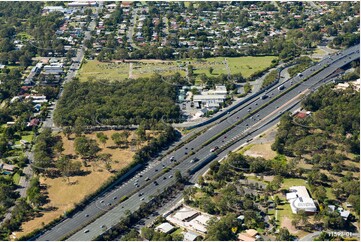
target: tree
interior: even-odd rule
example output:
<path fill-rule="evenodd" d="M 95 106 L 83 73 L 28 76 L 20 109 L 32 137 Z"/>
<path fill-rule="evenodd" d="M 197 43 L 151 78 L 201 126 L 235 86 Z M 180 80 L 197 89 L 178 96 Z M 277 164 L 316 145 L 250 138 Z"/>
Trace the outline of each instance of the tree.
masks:
<path fill-rule="evenodd" d="M 209 67 L 209 73 L 212 75 L 214 68 L 213 67 Z"/>
<path fill-rule="evenodd" d="M 232 228 L 237 227 L 238 229 L 239 223 L 235 214 L 227 214 L 227 215 L 223 217 L 219 220 L 215 218 L 211 218 L 209 222 L 208 228 L 208 232 L 206 236 L 206 240 L 216 241 L 220 241 L 237 240 L 237 238 L 236 234 L 232 232 Z"/>
<path fill-rule="evenodd" d="M 276 240 L 281 241 L 293 241 L 295 238 L 296 237 L 292 235 L 288 230 L 289 229 L 283 228 L 282 227 L 279 231 L 279 233 L 276 237 Z"/>
<path fill-rule="evenodd" d="M 123 141 L 122 137 L 120 133 L 113 133 L 111 136 L 112 139 L 117 146 L 120 146 L 123 142 Z"/>
<path fill-rule="evenodd" d="M 176 181 L 181 182 L 183 181 L 183 178 L 180 171 L 178 170 L 176 170 L 174 174 L 175 174 L 175 177 Z"/>
<path fill-rule="evenodd" d="M 100 150 L 95 140 L 87 138 L 88 137 L 77 137 L 74 142 L 75 150 L 77 154 L 79 154 L 84 158 L 90 158 L 95 156 Z"/>
<path fill-rule="evenodd" d="M 322 203 L 324 203 L 327 198 L 327 193 L 325 187 L 321 186 L 317 186 L 314 190 L 313 193 L 314 197 Z"/>
<path fill-rule="evenodd" d="M 111 154 L 105 153 L 98 155 L 98 159 L 104 162 L 107 170 L 109 171 L 111 170 L 111 166 L 110 164 L 112 160 L 111 159 Z"/>
<path fill-rule="evenodd" d="M 99 140 L 103 145 L 104 147 L 106 143 L 108 139 L 109 139 L 107 135 L 106 135 L 102 132 L 97 133 L 96 135 Z"/>
<path fill-rule="evenodd" d="M 67 178 L 69 183 L 69 178 L 70 176 L 78 174 L 81 170 L 81 162 L 77 161 L 72 162 L 68 156 L 63 156 L 57 161 L 56 166 L 59 170 L 63 176 Z"/>
<path fill-rule="evenodd" d="M 71 127 L 67 126 L 63 128 L 63 133 L 66 137 L 69 141 L 70 136 L 72 132 L 72 131 Z"/>

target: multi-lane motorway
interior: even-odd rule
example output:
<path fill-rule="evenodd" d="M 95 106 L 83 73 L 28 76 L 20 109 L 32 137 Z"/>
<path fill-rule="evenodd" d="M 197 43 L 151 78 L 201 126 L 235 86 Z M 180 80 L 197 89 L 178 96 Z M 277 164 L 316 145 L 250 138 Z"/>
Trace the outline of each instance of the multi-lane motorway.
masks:
<path fill-rule="evenodd" d="M 179 170 L 184 175 L 205 159 L 220 159 L 236 147 L 266 130 L 272 124 L 276 123 L 279 116 L 292 107 L 299 104 L 302 95 L 317 88 L 323 84 L 323 80 L 337 69 L 354 60 L 359 59 L 359 45 L 357 45 L 324 59 L 316 65 L 309 68 L 301 74 L 270 89 L 253 98 L 223 118 L 205 132 L 161 160 L 155 161 L 144 170 L 136 175 L 126 183 L 116 187 L 110 191 L 97 198 L 80 212 L 56 225 L 50 230 L 44 232 L 37 240 L 58 240 L 69 234 L 74 233 L 68 240 L 91 240 L 116 224 L 124 214 L 126 210 L 135 211 L 141 203 L 149 201 L 153 195 L 157 194 L 167 187 L 175 182 L 174 175 L 175 170 Z M 114 206 L 123 196 L 128 196 L 128 199 Z M 161 170 L 167 167 L 172 167 L 170 171 L 164 174 Z M 209 152 L 213 147 L 220 147 L 216 152 Z M 197 157 L 199 161 L 190 163 Z M 175 166 L 175 160 L 181 163 Z M 220 136 L 213 140 L 214 136 Z M 221 132 L 231 129 L 225 133 Z M 268 96 L 262 99 L 264 95 Z"/>

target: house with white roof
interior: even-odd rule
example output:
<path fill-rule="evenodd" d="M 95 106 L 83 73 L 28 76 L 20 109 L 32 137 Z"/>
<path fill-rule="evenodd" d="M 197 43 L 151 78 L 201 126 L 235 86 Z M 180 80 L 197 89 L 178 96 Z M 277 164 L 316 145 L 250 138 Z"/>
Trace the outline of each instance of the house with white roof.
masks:
<path fill-rule="evenodd" d="M 155 230 L 161 232 L 166 233 L 166 234 L 171 232 L 173 231 L 175 227 L 169 223 L 168 222 L 164 222 L 166 223 L 163 223 L 156 227 Z"/>

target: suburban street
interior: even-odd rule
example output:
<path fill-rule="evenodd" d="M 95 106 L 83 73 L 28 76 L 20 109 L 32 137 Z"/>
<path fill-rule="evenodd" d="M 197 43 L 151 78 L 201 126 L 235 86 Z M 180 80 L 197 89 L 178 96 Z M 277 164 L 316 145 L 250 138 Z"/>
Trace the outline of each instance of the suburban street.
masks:
<path fill-rule="evenodd" d="M 125 183 L 118 186 L 96 198 L 80 212 L 56 225 L 50 230 L 44 232 L 37 240 L 59 240 L 65 236 L 74 233 L 68 240 L 92 240 L 104 232 L 104 228 L 110 228 L 115 225 L 127 210 L 134 211 L 138 209 L 141 203 L 149 201 L 151 197 L 159 193 L 165 188 L 175 183 L 174 174 L 176 170 L 181 171 L 182 175 L 186 175 L 188 171 L 197 172 L 193 175 L 192 181 L 200 174 L 199 169 L 206 169 L 212 159 L 220 159 L 236 148 L 252 139 L 263 132 L 276 123 L 284 112 L 297 108 L 303 95 L 313 91 L 325 83 L 323 80 L 339 68 L 350 62 L 359 58 L 359 44 L 343 51 L 339 54 L 325 58 L 317 64 L 309 68 L 297 76 L 269 89 L 249 100 L 229 114 L 202 134 L 162 159 L 154 161 L 144 170 Z M 124 196 L 130 197 L 123 202 L 116 205 L 117 201 Z M 164 167 L 172 168 L 166 174 L 161 173 Z M 209 152 L 213 147 L 219 147 L 216 152 Z M 188 162 L 195 158 L 200 160 L 195 163 Z M 178 166 L 170 157 L 179 162 Z M 133 183 L 140 184 L 138 189 Z M 140 197 L 139 193 L 144 193 Z M 156 180 L 158 185 L 154 184 Z"/>
<path fill-rule="evenodd" d="M 72 58 L 72 63 L 63 81 L 63 82 L 62 86 L 67 83 L 71 81 L 76 75 L 76 74 L 80 67 L 83 60 L 86 48 L 82 45 L 80 45 L 80 46 L 77 50 L 76 56 Z M 54 111 L 56 107 L 57 102 L 62 95 L 63 93 L 63 88 L 61 87 L 57 100 L 49 107 L 49 113 L 47 117 L 43 122 L 42 124 L 42 128 L 51 128 L 54 132 L 61 131 L 61 128 L 54 125 L 53 118 Z M 83 44 L 85 40 L 89 40 L 91 37 L 91 31 L 95 30 L 96 24 L 96 20 L 98 17 L 98 13 L 101 8 L 102 8 L 103 4 L 103 2 L 99 2 L 99 6 L 97 7 L 92 20 L 89 24 L 88 31 L 85 31 L 84 35 Z"/>

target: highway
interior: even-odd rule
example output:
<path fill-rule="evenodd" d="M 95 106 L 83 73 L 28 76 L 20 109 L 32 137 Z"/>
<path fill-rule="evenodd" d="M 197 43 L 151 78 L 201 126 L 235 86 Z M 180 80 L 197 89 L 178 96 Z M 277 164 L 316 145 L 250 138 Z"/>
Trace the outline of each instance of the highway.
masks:
<path fill-rule="evenodd" d="M 152 162 L 145 170 L 135 175 L 132 179 L 97 198 L 91 203 L 71 218 L 66 219 L 41 235 L 37 240 L 59 240 L 65 236 L 78 230 L 69 240 L 91 240 L 116 224 L 123 215 L 126 210 L 135 211 L 141 203 L 149 201 L 150 197 L 157 194 L 167 187 L 175 182 L 174 175 L 175 170 L 181 171 L 183 175 L 190 169 L 195 168 L 198 164 L 206 159 L 212 160 L 216 158 L 219 159 L 227 155 L 229 151 L 233 150 L 241 144 L 265 131 L 270 126 L 278 122 L 277 118 L 291 107 L 298 105 L 303 94 L 305 94 L 323 84 L 322 80 L 337 69 L 354 60 L 359 58 L 359 44 L 344 51 L 337 55 L 333 55 L 324 59 L 319 63 L 303 72 L 301 76 L 296 77 L 277 85 L 245 103 L 220 121 L 205 132 L 161 160 Z M 122 196 L 129 196 L 127 200 L 113 207 Z M 207 142 L 213 137 L 230 128 L 230 130 L 212 141 Z M 169 167 L 176 166 L 165 174 L 160 173 L 164 167 Z M 215 146 L 219 147 L 220 154 L 209 152 Z M 172 156 L 181 163 L 175 166 L 175 161 L 169 161 Z M 267 105 L 268 102 L 280 94 L 285 94 Z M 303 79 L 320 70 L 321 71 L 303 82 Z M 296 83 L 302 83 L 286 93 L 289 88 L 294 87 Z M 198 162 L 190 163 L 193 158 L 199 158 Z M 247 118 L 247 116 L 259 107 L 260 109 Z M 266 94 L 268 97 L 264 99 L 259 98 Z M 278 89 L 283 84 L 283 90 Z M 155 178 L 158 185 L 153 183 Z M 191 151 L 196 154 L 191 155 Z"/>

